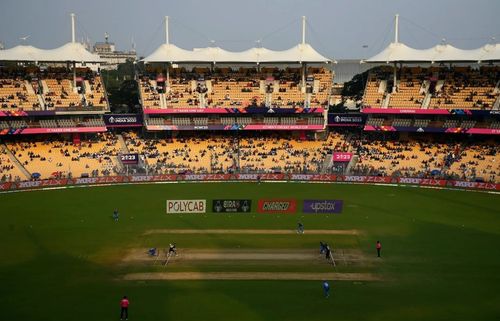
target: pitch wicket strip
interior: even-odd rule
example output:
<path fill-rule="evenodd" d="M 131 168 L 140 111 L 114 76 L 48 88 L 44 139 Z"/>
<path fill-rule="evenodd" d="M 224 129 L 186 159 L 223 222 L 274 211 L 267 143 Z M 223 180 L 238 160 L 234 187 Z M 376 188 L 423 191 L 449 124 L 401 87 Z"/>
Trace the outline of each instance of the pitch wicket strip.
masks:
<path fill-rule="evenodd" d="M 123 276 L 123 280 L 330 280 L 353 281 L 378 281 L 382 279 L 380 277 L 371 273 L 337 273 L 333 272 L 325 273 L 308 273 L 286 272 L 154 272 L 152 273 L 131 273 Z"/>

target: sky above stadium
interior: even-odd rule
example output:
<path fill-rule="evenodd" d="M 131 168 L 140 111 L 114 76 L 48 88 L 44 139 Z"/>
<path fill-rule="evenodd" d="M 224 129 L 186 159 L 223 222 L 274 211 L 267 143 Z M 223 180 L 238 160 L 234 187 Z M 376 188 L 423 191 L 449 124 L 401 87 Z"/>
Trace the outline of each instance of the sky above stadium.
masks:
<path fill-rule="evenodd" d="M 0 0 L 0 41 L 8 48 L 22 43 L 48 49 L 59 46 L 71 40 L 69 12 L 76 13 L 77 40 L 89 39 L 92 44 L 97 41 L 104 41 L 104 32 L 110 33 L 110 40 L 121 50 L 129 50 L 133 41 L 140 56 L 148 55 L 164 41 L 164 15 L 170 16 L 170 42 L 186 49 L 215 45 L 230 50 L 243 50 L 260 45 L 277 51 L 292 47 L 301 41 L 301 16 L 307 16 L 306 40 L 322 54 L 335 59 L 358 58 L 367 58 L 382 50 L 394 37 L 393 19 L 396 13 L 400 13 L 400 41 L 419 49 L 434 46 L 445 38 L 446 42 L 463 49 L 473 49 L 492 41 L 500 42 L 500 20 L 497 16 L 500 11 L 500 0 L 250 0 L 87 0 L 83 1 L 67 0 Z M 19 39 L 28 36 L 26 40 Z"/>

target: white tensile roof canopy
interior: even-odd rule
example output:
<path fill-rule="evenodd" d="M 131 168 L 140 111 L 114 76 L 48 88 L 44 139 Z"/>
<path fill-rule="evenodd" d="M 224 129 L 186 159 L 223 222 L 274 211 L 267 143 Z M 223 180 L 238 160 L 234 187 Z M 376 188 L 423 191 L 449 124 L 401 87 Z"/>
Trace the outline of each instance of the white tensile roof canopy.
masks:
<path fill-rule="evenodd" d="M 38 48 L 31 46 L 25 46 L 21 45 L 5 50 L 0 50 L 0 61 L 23 61 L 46 62 L 63 62 L 67 61 L 72 62 L 102 62 L 101 58 L 97 55 L 90 53 L 81 43 L 71 42 L 57 48 L 47 50 Z"/>
<path fill-rule="evenodd" d="M 372 57 L 361 62 L 376 63 L 396 63 L 401 62 L 416 63 L 423 62 L 427 63 L 442 62 L 471 62 L 476 63 L 496 61 L 500 61 L 500 44 L 488 44 L 478 49 L 466 50 L 457 48 L 449 44 L 442 43 L 428 49 L 415 49 L 408 46 L 403 43 L 399 42 L 399 14 L 396 13 L 394 30 L 395 34 L 394 42 L 391 43 L 379 53 Z"/>
<path fill-rule="evenodd" d="M 20 45 L 6 50 L 0 50 L 0 61 L 15 61 L 50 62 L 66 62 L 83 63 L 102 62 L 102 59 L 97 55 L 90 52 L 80 43 L 75 42 L 75 15 L 71 13 L 72 35 L 72 41 L 60 47 L 53 49 L 41 49 L 31 46 Z"/>
<path fill-rule="evenodd" d="M 209 47 L 192 50 L 188 50 L 180 48 L 172 44 L 163 44 L 151 54 L 142 60 L 147 63 L 157 63 L 161 62 L 176 63 L 329 63 L 331 60 L 318 53 L 313 47 L 306 43 L 301 43 L 287 50 L 280 51 L 276 51 L 265 48 L 253 48 L 239 52 L 233 52 L 217 47 Z"/>
<path fill-rule="evenodd" d="M 488 44 L 477 49 L 467 50 L 457 48 L 449 44 L 440 44 L 428 49 L 421 50 L 412 48 L 400 42 L 393 42 L 378 54 L 364 61 L 370 63 L 385 63 L 408 62 L 479 62 L 500 61 L 500 44 Z"/>
<path fill-rule="evenodd" d="M 302 18 L 302 43 L 299 44 L 289 49 L 281 51 L 277 51 L 264 48 L 251 48 L 247 50 L 239 52 L 228 51 L 219 47 L 213 47 L 199 48 L 191 50 L 182 49 L 169 42 L 168 23 L 168 17 L 165 17 L 165 43 L 161 45 L 152 53 L 142 60 L 146 63 L 244 63 L 252 64 L 267 63 L 329 63 L 331 60 L 318 53 L 312 46 L 305 42 L 305 17 Z"/>

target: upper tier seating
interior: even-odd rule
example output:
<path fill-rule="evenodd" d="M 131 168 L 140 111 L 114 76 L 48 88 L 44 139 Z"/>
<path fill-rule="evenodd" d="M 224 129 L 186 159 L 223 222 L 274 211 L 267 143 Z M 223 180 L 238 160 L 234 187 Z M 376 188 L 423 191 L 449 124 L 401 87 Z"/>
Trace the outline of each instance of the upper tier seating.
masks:
<path fill-rule="evenodd" d="M 160 74 L 156 77 L 143 76 L 138 82 L 144 108 L 175 108 L 198 107 L 246 107 L 250 105 L 264 105 L 266 98 L 266 85 L 271 84 L 273 89 L 271 94 L 272 106 L 286 108 L 304 106 L 305 90 L 299 86 L 300 82 L 300 71 L 294 70 L 262 69 L 260 73 L 253 69 L 241 69 L 235 72 L 228 69 L 219 69 L 214 72 L 207 70 L 196 70 L 190 73 L 173 69 L 170 78 L 170 88 L 165 88 L 166 79 Z M 311 95 L 311 107 L 315 107 L 327 105 L 333 83 L 332 71 L 321 68 L 310 68 L 308 72 L 309 76 L 314 78 L 313 91 Z M 197 72 L 204 76 L 203 81 L 198 83 L 200 76 Z"/>
<path fill-rule="evenodd" d="M 393 93 L 393 78 L 390 68 L 376 69 L 369 73 L 363 100 L 364 106 L 380 108 L 406 108 L 416 109 L 420 108 L 437 109 L 491 109 L 499 97 L 500 93 L 499 85 L 500 75 L 500 68 L 487 66 L 476 70 L 464 67 L 455 67 L 451 69 L 443 67 L 422 68 L 418 67 L 406 67 L 397 73 L 396 89 Z"/>

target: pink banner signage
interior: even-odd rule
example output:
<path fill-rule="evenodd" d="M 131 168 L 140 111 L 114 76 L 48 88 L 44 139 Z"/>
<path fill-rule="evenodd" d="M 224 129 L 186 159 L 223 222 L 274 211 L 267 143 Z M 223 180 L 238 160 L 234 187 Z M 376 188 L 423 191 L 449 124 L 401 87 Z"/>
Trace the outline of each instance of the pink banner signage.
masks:
<path fill-rule="evenodd" d="M 453 187 L 471 189 L 476 189 L 495 190 L 500 190 L 500 184 L 491 183 L 479 182 L 456 181 L 455 181 L 452 181 L 451 184 Z"/>
<path fill-rule="evenodd" d="M 324 125 L 246 125 L 243 130 L 320 130 L 324 129 Z"/>
<path fill-rule="evenodd" d="M 227 109 L 223 108 L 172 108 L 170 109 L 144 109 L 144 113 L 147 114 L 196 114 L 200 113 L 205 114 L 214 114 L 227 113 Z M 241 109 L 241 112 L 244 113 L 244 109 Z"/>
<path fill-rule="evenodd" d="M 157 109 L 147 108 L 143 108 L 144 114 L 236 114 L 259 113 L 264 113 L 268 112 L 268 109 L 263 107 L 263 108 L 258 107 L 254 108 L 250 107 L 244 108 L 245 107 L 231 108 L 222 108 L 218 107 L 212 108 L 207 108 L 187 107 L 185 108 L 167 108 L 163 109 L 159 108 Z M 308 108 L 310 109 L 302 108 L 298 108 L 294 109 L 288 108 L 274 109 L 274 112 L 278 114 L 311 113 L 324 113 L 324 108 L 320 107 Z"/>
<path fill-rule="evenodd" d="M 326 174 L 290 174 L 290 180 L 307 181 L 335 181 L 337 177 L 336 175 Z"/>
<path fill-rule="evenodd" d="M 124 177 L 122 176 L 105 176 L 101 177 L 94 177 L 82 178 L 78 178 L 73 181 L 73 184 L 77 185 L 88 184 L 103 184 L 108 183 L 106 184 L 115 183 L 120 183 L 124 181 Z"/>
<path fill-rule="evenodd" d="M 364 131 L 378 131 L 376 130 L 385 131 L 396 131 L 396 128 L 392 126 L 380 126 L 378 127 L 370 125 L 365 125 L 364 127 Z"/>
<path fill-rule="evenodd" d="M 333 161 L 336 162 L 350 162 L 350 161 L 352 158 L 353 154 L 348 152 L 334 152 L 333 155 Z"/>
<path fill-rule="evenodd" d="M 324 128 L 323 125 L 271 125 L 252 124 L 248 125 L 203 125 L 199 126 L 191 125 L 148 125 L 146 128 L 151 131 L 172 130 L 178 131 L 187 130 L 321 130 Z"/>
<path fill-rule="evenodd" d="M 176 181 L 177 179 L 177 175 L 173 174 L 163 174 L 159 175 L 145 175 L 129 176 L 129 179 L 128 177 L 129 182 L 142 182 L 163 181 Z"/>
<path fill-rule="evenodd" d="M 365 113 L 372 114 L 372 113 L 379 114 L 419 114 L 442 115 L 448 115 L 450 114 L 449 110 L 445 109 L 418 109 L 420 108 L 412 109 L 405 109 L 385 108 L 363 108 L 361 113 Z"/>
<path fill-rule="evenodd" d="M 10 188 L 12 184 L 13 183 L 7 182 L 3 183 L 0 183 L 0 190 L 6 190 L 10 189 Z"/>
<path fill-rule="evenodd" d="M 107 131 L 106 127 L 69 127 L 67 128 L 26 128 L 21 130 L 20 134 L 38 134 L 59 133 L 84 133 L 101 132 L 105 132 Z"/>
<path fill-rule="evenodd" d="M 342 180 L 342 181 L 346 182 L 363 183 L 391 183 L 392 180 L 391 177 L 379 176 L 341 176 Z"/>
<path fill-rule="evenodd" d="M 438 186 L 442 187 L 446 186 L 446 180 L 435 179 L 419 178 L 398 178 L 398 183 L 403 184 L 421 185 L 430 186 Z"/>
<path fill-rule="evenodd" d="M 496 129 L 478 128 L 471 128 L 466 131 L 466 133 L 471 134 L 478 134 L 495 135 L 500 135 L 500 129 Z"/>
<path fill-rule="evenodd" d="M 280 173 L 265 173 L 263 174 L 236 174 L 235 177 L 238 180 L 259 180 L 259 179 L 264 181 L 265 180 L 276 181 L 283 180 L 285 179 L 285 175 Z"/>

